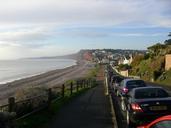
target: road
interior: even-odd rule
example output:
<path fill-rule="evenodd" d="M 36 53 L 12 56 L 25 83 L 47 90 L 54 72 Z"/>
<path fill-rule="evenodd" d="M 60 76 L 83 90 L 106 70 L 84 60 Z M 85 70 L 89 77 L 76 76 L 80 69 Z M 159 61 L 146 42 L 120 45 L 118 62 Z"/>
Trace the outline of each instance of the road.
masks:
<path fill-rule="evenodd" d="M 101 70 L 101 71 L 97 77 L 97 86 L 87 91 L 86 93 L 82 94 L 69 102 L 67 105 L 62 107 L 58 112 L 53 121 L 49 123 L 48 128 L 113 128 L 114 125 L 112 120 L 111 107 L 110 101 L 108 96 L 105 95 L 104 90 L 105 90 L 103 70 Z"/>

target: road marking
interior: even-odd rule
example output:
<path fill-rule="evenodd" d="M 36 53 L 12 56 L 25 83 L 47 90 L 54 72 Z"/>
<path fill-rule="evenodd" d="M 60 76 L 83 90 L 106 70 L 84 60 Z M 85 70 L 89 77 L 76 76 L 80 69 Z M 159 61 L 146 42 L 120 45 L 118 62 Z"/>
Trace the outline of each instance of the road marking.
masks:
<path fill-rule="evenodd" d="M 108 86 L 108 80 L 106 76 L 105 77 L 105 81 L 106 85 L 105 83 L 106 87 L 106 95 L 109 95 Z"/>

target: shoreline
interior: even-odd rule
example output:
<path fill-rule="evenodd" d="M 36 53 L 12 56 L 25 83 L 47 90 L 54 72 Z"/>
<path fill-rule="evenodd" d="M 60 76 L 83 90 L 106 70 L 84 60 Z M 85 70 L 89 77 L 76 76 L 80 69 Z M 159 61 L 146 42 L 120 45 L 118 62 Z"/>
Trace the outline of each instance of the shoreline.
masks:
<path fill-rule="evenodd" d="M 57 59 L 57 61 L 61 60 L 62 61 L 71 60 L 71 63 L 66 65 L 63 65 L 63 67 L 59 66 L 53 68 L 45 69 L 47 68 L 46 65 L 44 70 L 37 70 L 30 72 L 29 71 L 27 72 L 23 70 L 23 74 L 22 72 L 18 72 L 18 75 L 16 71 L 15 75 L 13 74 L 14 75 L 9 75 L 7 78 L 6 74 L 4 78 L 2 77 L 0 81 L 0 86 L 10 83 L 12 83 L 12 82 L 28 78 L 43 74 L 54 70 L 59 70 L 71 67 L 77 65 L 77 61 L 79 60 L 75 59 Z M 28 59 L 24 59 L 27 61 L 28 61 Z M 15 61 L 17 61 L 16 59 Z"/>
<path fill-rule="evenodd" d="M 66 69 L 77 65 L 77 62 L 76 64 L 69 66 L 59 69 L 55 69 L 47 71 L 42 72 L 44 71 L 30 75 L 32 74 L 29 75 L 26 75 L 22 77 L 17 78 L 15 79 L 16 78 L 2 82 L 0 82 L 0 86 L 7 85 L 14 82 L 22 80 L 29 78 L 34 77 L 47 73 L 58 70 L 66 70 Z"/>
<path fill-rule="evenodd" d="M 7 103 L 7 99 L 12 96 L 14 96 L 17 91 L 23 89 L 31 87 L 44 87 L 48 88 L 52 87 L 57 86 L 64 83 L 64 82 L 68 80 L 85 76 L 92 67 L 88 66 L 90 63 L 86 61 L 80 60 L 76 62 L 78 63 L 77 64 L 69 67 L 67 67 L 63 69 L 58 69 L 50 71 L 29 77 L 18 80 L 4 84 L 0 84 L 0 104 L 2 104 Z"/>

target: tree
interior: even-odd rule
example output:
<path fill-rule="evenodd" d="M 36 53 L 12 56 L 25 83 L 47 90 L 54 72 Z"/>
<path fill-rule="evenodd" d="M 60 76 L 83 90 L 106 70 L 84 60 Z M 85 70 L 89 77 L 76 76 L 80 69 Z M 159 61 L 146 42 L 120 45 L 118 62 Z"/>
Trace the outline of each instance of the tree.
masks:
<path fill-rule="evenodd" d="M 148 47 L 148 50 L 151 50 L 155 52 L 159 50 L 160 49 L 166 48 L 164 47 L 166 46 L 160 43 L 158 43 L 152 46 Z"/>
<path fill-rule="evenodd" d="M 165 40 L 164 44 L 167 45 L 171 45 L 171 39 L 167 39 L 169 40 Z"/>
<path fill-rule="evenodd" d="M 144 55 L 136 55 L 133 60 L 131 64 L 132 67 L 134 67 L 138 66 L 143 59 L 144 59 Z"/>
<path fill-rule="evenodd" d="M 119 66 L 119 70 L 127 70 L 132 69 L 130 68 L 132 67 L 127 64 L 120 64 Z"/>
<path fill-rule="evenodd" d="M 164 44 L 167 45 L 171 45 L 171 39 L 167 39 L 169 40 L 165 40 Z M 171 32 L 169 32 L 168 36 L 171 37 Z"/>
<path fill-rule="evenodd" d="M 168 36 L 171 36 L 171 32 L 170 31 Z"/>
<path fill-rule="evenodd" d="M 166 48 L 166 45 L 159 43 L 156 44 L 150 47 L 148 47 L 148 50 L 151 55 L 151 56 L 155 56 L 160 55 L 160 54 L 162 51 L 163 50 Z"/>

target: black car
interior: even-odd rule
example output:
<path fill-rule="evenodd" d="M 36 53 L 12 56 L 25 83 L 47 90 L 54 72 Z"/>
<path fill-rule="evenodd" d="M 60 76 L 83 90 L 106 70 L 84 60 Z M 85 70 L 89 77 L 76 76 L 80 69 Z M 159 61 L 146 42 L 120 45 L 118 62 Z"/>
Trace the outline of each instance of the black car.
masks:
<path fill-rule="evenodd" d="M 128 92 L 132 90 L 134 88 L 142 87 L 146 87 L 147 86 L 143 80 L 137 79 L 132 79 L 128 78 L 123 80 L 122 81 L 118 87 L 116 91 L 116 95 L 121 97 L 121 103 L 120 101 L 121 105 L 121 108 L 124 112 L 126 109 L 126 108 L 124 100 Z"/>
<path fill-rule="evenodd" d="M 171 97 L 169 97 L 169 95 L 163 88 L 159 87 L 141 87 L 139 88 L 135 88 L 130 91 L 127 95 L 127 98 L 125 98 L 125 103 L 127 107 L 126 114 L 127 123 L 128 125 L 139 124 L 146 122 L 146 123 L 155 119 L 162 116 L 166 115 L 171 114 Z"/>

